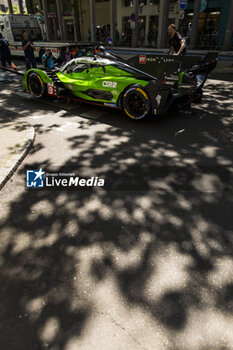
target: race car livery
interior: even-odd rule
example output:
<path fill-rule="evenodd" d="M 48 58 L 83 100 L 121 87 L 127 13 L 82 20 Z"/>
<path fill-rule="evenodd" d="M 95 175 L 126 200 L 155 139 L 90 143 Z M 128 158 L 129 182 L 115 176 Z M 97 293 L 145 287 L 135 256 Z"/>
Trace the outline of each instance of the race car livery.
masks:
<path fill-rule="evenodd" d="M 94 56 L 96 57 L 82 57 L 71 60 L 65 65 L 59 69 L 51 70 L 31 69 L 27 71 L 23 78 L 23 82 L 24 90 L 29 92 L 38 99 L 45 96 L 67 99 L 73 99 L 106 106 L 121 109 L 125 115 L 133 119 L 140 119 L 151 114 L 158 115 L 170 112 L 175 112 L 193 102 L 201 102 L 202 88 L 209 72 L 213 69 L 216 64 L 217 59 L 207 63 L 203 60 L 197 65 L 183 71 L 180 70 L 180 61 L 174 60 L 163 67 L 163 74 L 158 75 L 144 71 L 117 59 L 112 59 Z"/>

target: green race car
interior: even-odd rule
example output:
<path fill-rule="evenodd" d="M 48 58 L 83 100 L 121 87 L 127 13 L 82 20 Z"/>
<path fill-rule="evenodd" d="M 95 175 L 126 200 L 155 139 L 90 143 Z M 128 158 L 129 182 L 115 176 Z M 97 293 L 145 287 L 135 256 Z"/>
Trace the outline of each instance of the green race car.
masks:
<path fill-rule="evenodd" d="M 125 115 L 133 119 L 140 119 L 150 114 L 157 115 L 176 111 L 183 106 L 186 106 L 195 101 L 200 102 L 202 93 L 202 87 L 205 81 L 209 71 L 200 72 L 200 65 L 198 70 L 191 72 L 183 72 L 179 71 L 179 62 L 170 63 L 170 73 L 168 67 L 166 72 L 162 79 L 132 66 L 119 60 L 99 57 L 80 57 L 70 61 L 59 69 L 52 70 L 44 69 L 31 69 L 27 71 L 23 78 L 23 86 L 25 91 L 29 91 L 35 97 L 40 98 L 47 95 L 53 97 L 64 99 L 73 99 L 106 106 L 121 109 Z"/>

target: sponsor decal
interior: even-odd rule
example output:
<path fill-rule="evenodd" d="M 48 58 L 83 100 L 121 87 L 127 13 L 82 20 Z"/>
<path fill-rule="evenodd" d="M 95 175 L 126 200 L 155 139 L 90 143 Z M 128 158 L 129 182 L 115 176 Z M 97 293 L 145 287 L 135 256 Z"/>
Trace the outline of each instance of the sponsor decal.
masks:
<path fill-rule="evenodd" d="M 146 64 L 146 55 L 139 55 L 139 64 Z"/>
<path fill-rule="evenodd" d="M 55 96 L 53 95 L 55 95 L 54 84 L 52 83 L 47 83 L 48 96 L 49 95 Z"/>
<path fill-rule="evenodd" d="M 117 104 L 115 103 L 104 103 L 104 105 L 108 107 L 117 108 Z"/>
<path fill-rule="evenodd" d="M 143 63 L 150 62 L 156 63 L 155 62 L 159 64 L 163 62 L 166 63 L 173 62 L 175 61 L 174 58 L 168 58 L 160 57 L 162 58 L 154 57 L 150 57 L 143 55 L 139 55 L 139 63 Z M 142 62 L 140 62 L 140 57 L 142 57 Z M 145 57 L 145 62 L 143 62 L 143 57 Z"/>
<path fill-rule="evenodd" d="M 158 94 L 156 97 L 156 101 L 158 106 L 160 105 L 162 96 Z"/>
<path fill-rule="evenodd" d="M 165 76 L 165 79 L 169 80 L 178 81 L 179 80 L 179 76 L 177 75 L 172 74 L 169 76 Z"/>
<path fill-rule="evenodd" d="M 103 81 L 102 85 L 103 87 L 107 87 L 116 88 L 117 86 L 117 82 L 107 81 Z"/>
<path fill-rule="evenodd" d="M 174 82 L 172 81 L 166 81 L 165 83 L 167 84 L 165 85 L 169 85 L 173 86 L 174 84 Z"/>

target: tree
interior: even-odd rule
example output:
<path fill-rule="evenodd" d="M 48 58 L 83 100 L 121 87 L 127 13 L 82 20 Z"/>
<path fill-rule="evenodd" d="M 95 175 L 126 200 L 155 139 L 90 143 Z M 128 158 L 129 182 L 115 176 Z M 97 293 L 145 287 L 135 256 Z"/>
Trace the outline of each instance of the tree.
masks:
<path fill-rule="evenodd" d="M 75 28 L 77 41 L 81 41 L 82 40 L 81 36 L 80 21 L 80 17 L 79 2 L 78 0 L 74 0 L 73 4 L 74 12 Z"/>
<path fill-rule="evenodd" d="M 18 2 L 20 14 L 24 14 L 23 4 L 23 0 L 18 0 Z"/>
<path fill-rule="evenodd" d="M 8 0 L 8 7 L 9 13 L 13 14 L 13 10 L 12 1 L 10 0 Z"/>
<path fill-rule="evenodd" d="M 25 1 L 28 14 L 35 14 L 34 1 L 32 0 L 27 0 Z"/>

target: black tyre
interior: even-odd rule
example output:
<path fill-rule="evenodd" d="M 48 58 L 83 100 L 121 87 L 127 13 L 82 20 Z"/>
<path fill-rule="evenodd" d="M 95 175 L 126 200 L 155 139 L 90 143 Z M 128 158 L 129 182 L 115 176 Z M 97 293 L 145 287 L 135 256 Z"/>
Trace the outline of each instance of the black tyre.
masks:
<path fill-rule="evenodd" d="M 122 96 L 121 104 L 122 110 L 126 116 L 127 116 L 133 119 L 141 119 L 145 117 L 149 114 L 151 107 L 149 97 L 147 93 L 141 86 L 137 85 L 132 85 L 126 89 Z"/>
<path fill-rule="evenodd" d="M 44 96 L 46 92 L 46 86 L 39 74 L 35 72 L 31 72 L 28 77 L 28 87 L 31 94 L 37 98 L 40 98 Z"/>

